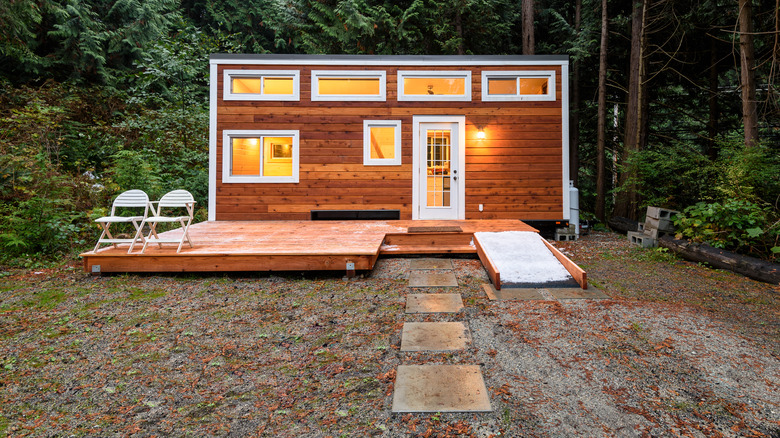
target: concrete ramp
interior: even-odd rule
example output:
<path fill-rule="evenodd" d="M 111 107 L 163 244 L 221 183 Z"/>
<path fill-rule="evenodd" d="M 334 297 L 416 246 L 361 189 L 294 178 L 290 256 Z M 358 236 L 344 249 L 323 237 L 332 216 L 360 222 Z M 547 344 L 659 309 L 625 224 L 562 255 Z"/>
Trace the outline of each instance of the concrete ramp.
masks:
<path fill-rule="evenodd" d="M 474 242 L 479 256 L 497 290 L 501 289 L 502 284 L 514 287 L 567 287 L 579 285 L 583 289 L 587 289 L 587 277 L 585 271 L 570 260 L 537 233 L 521 231 L 508 231 L 504 232 L 474 232 Z"/>

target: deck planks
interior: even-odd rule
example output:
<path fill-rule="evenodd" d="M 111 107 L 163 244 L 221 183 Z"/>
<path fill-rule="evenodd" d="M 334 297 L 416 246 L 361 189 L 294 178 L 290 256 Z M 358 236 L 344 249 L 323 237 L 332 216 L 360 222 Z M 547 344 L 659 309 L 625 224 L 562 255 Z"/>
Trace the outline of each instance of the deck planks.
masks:
<path fill-rule="evenodd" d="M 346 270 L 348 262 L 354 263 L 357 270 L 371 270 L 380 254 L 422 254 L 475 253 L 476 249 L 469 243 L 475 231 L 537 231 L 519 220 L 393 221 L 302 221 L 215 221 L 193 224 L 189 230 L 194 246 L 176 254 L 176 245 L 150 245 L 144 254 L 137 250 L 131 254 L 127 254 L 127 245 L 121 245 L 117 248 L 109 247 L 81 254 L 86 272 L 220 272 L 243 271 L 328 270 Z M 460 227 L 462 232 L 408 234 L 409 227 Z M 182 230 L 168 231 L 166 237 L 176 237 Z"/>

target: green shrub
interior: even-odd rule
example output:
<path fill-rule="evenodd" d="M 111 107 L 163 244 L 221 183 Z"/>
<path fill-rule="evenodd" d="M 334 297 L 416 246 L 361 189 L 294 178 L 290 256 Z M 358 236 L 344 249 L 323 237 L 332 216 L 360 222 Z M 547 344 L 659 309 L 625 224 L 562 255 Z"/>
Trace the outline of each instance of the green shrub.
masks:
<path fill-rule="evenodd" d="M 685 209 L 683 213 L 675 217 L 675 225 L 678 233 L 684 237 L 697 242 L 703 242 L 717 248 L 732 250 L 749 253 L 769 259 L 776 258 L 780 248 L 777 241 L 780 237 L 780 222 L 770 207 L 761 205 L 745 200 L 731 200 L 721 203 L 708 203 L 700 202 Z"/>

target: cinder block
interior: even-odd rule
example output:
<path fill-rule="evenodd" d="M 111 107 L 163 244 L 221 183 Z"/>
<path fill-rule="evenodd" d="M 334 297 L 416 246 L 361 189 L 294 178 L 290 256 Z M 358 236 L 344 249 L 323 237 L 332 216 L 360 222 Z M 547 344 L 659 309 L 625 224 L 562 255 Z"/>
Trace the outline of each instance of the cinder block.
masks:
<path fill-rule="evenodd" d="M 679 211 L 670 210 L 657 207 L 648 207 L 646 215 L 648 218 L 661 219 L 670 219 L 675 214 L 679 214 Z"/>
<path fill-rule="evenodd" d="M 576 234 L 572 233 L 566 232 L 561 233 L 556 231 L 555 236 L 555 240 L 558 241 L 572 241 L 576 240 Z"/>
<path fill-rule="evenodd" d="M 663 236 L 668 235 L 674 235 L 674 231 L 664 231 L 656 229 L 652 229 L 646 228 L 643 232 L 644 235 L 656 240 Z"/>
<path fill-rule="evenodd" d="M 650 237 L 642 233 L 636 232 L 628 232 L 627 237 L 630 242 L 641 246 L 647 248 L 652 248 L 657 246 L 657 240 Z"/>
<path fill-rule="evenodd" d="M 670 219 L 658 219 L 647 217 L 644 226 L 644 230 L 653 229 L 658 230 L 663 232 L 672 233 L 674 232 L 674 225 Z"/>
<path fill-rule="evenodd" d="M 638 223 L 638 227 L 637 231 L 639 232 L 643 232 L 644 230 L 644 224 L 642 223 Z"/>

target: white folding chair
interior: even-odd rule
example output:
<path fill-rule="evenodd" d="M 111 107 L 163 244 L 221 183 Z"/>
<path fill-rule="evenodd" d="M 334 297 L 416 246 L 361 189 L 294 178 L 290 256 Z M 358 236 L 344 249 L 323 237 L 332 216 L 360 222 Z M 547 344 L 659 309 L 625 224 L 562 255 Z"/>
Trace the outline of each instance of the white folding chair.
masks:
<path fill-rule="evenodd" d="M 128 190 L 117 196 L 113 202 L 110 214 L 109 216 L 101 217 L 94 221 L 102 227 L 102 233 L 97 242 L 93 251 L 97 251 L 101 244 L 107 243 L 111 244 L 116 248 L 118 243 L 130 243 L 131 245 L 129 252 L 137 239 L 144 239 L 143 234 L 141 231 L 141 223 L 148 213 L 149 201 L 148 195 L 143 190 Z M 109 227 L 115 223 L 132 223 L 134 227 L 134 238 L 115 238 L 111 233 Z M 143 215 L 125 216 L 117 214 L 117 208 L 144 209 Z"/>
<path fill-rule="evenodd" d="M 149 243 L 157 243 L 160 248 L 162 248 L 162 243 L 179 243 L 176 253 L 179 253 L 185 241 L 193 248 L 193 244 L 187 231 L 193 219 L 195 201 L 191 193 L 185 190 L 174 190 L 166 194 L 158 201 L 149 202 L 152 212 L 152 216 L 144 218 L 141 227 L 148 223 L 150 231 L 144 240 L 144 244 L 141 253 L 144 253 Z M 156 228 L 159 223 L 175 223 L 178 222 L 182 228 L 182 235 L 178 238 L 162 238 L 158 236 Z M 183 209 L 186 214 L 175 216 L 167 216 L 163 215 L 164 209 L 174 209 L 180 211 Z"/>

